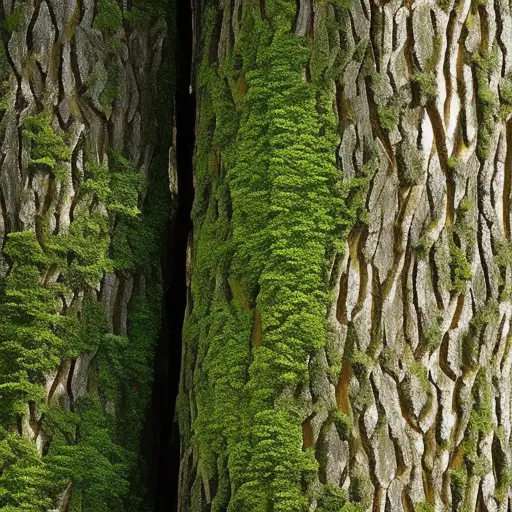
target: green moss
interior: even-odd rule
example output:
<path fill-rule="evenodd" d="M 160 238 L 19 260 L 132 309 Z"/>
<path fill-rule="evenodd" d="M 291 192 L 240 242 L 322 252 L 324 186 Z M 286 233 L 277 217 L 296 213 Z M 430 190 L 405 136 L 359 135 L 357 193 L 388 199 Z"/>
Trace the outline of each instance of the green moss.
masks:
<path fill-rule="evenodd" d="M 333 410 L 335 411 L 331 411 L 330 418 L 336 429 L 340 439 L 344 440 L 348 440 L 352 426 L 352 419 L 348 416 L 338 410 Z"/>
<path fill-rule="evenodd" d="M 93 27 L 98 30 L 111 30 L 113 31 L 122 28 L 123 14 L 117 0 L 99 0 L 96 15 L 94 18 Z"/>
<path fill-rule="evenodd" d="M 48 510 L 52 504 L 49 494 L 56 489 L 55 482 L 52 481 L 51 474 L 40 458 L 32 442 L 13 432 L 9 432 L 0 426 L 0 508 L 5 511 L 25 511 Z"/>
<path fill-rule="evenodd" d="M 365 56 L 367 50 L 368 44 L 368 40 L 363 40 L 356 44 L 354 48 L 352 57 L 355 62 L 361 63 L 363 60 Z"/>
<path fill-rule="evenodd" d="M 302 426 L 304 412 L 295 400 L 282 398 L 308 382 L 310 369 L 305 362 L 327 343 L 326 312 L 329 290 L 325 278 L 330 260 L 343 246 L 349 230 L 361 218 L 368 176 L 358 176 L 348 183 L 339 184 L 341 172 L 336 167 L 337 126 L 332 110 L 332 90 L 326 77 L 331 62 L 325 53 L 329 32 L 314 47 L 311 39 L 294 36 L 289 29 L 294 18 L 295 6 L 283 1 L 266 1 L 267 19 L 263 20 L 250 9 L 245 9 L 237 43 L 223 62 L 210 64 L 211 35 L 217 17 L 215 8 L 206 9 L 203 21 L 205 46 L 197 83 L 200 105 L 195 161 L 196 195 L 193 209 L 194 235 L 191 292 L 194 301 L 184 326 L 185 362 L 198 369 L 187 385 L 194 388 L 195 407 L 182 395 L 180 399 L 180 423 L 199 453 L 199 470 L 204 479 L 213 478 L 227 464 L 231 486 L 230 509 L 261 510 L 272 507 L 275 512 L 306 509 L 311 498 L 303 491 L 315 478 L 318 465 L 311 450 L 302 450 Z M 312 84 L 302 78 L 313 51 L 325 60 L 311 72 Z M 242 75 L 246 87 L 242 96 L 231 93 Z M 251 347 L 252 331 L 261 328 L 261 343 Z M 233 295 L 229 283 L 236 281 L 238 290 Z M 247 305 L 258 310 L 259 316 L 247 309 Z"/>
<path fill-rule="evenodd" d="M 457 160 L 455 157 L 451 156 L 449 156 L 447 164 L 449 169 L 455 169 L 457 165 Z"/>
<path fill-rule="evenodd" d="M 437 83 L 435 74 L 431 72 L 422 72 L 418 71 L 413 74 L 412 78 L 412 82 L 418 86 L 421 97 L 425 100 L 436 96 L 437 90 Z"/>
<path fill-rule="evenodd" d="M 371 357 L 363 352 L 356 350 L 351 354 L 350 360 L 354 374 L 359 378 L 363 378 L 367 376 L 373 366 L 374 362 Z"/>
<path fill-rule="evenodd" d="M 130 306 L 127 338 L 108 334 L 104 309 L 91 294 L 86 295 L 80 318 L 73 309 L 62 317 L 57 296 L 67 292 L 65 284 L 41 285 L 40 277 L 50 266 L 61 265 L 64 283 L 74 284 L 72 277 L 96 266 L 98 274 L 89 277 L 94 281 L 106 271 L 99 262 L 110 242 L 107 234 L 103 252 L 92 220 L 75 218 L 65 236 L 47 237 L 44 250 L 33 232 L 10 233 L 5 251 L 14 264 L 0 291 L 0 337 L 11 341 L 0 343 L 0 425 L 14 425 L 18 416 L 25 413 L 27 401 L 43 408 L 44 374 L 58 367 L 62 360 L 84 353 L 94 354 L 90 371 L 91 387 L 100 393 L 76 403 L 74 412 L 45 408 L 45 431 L 52 439 L 49 452 L 43 460 L 27 457 L 27 465 L 17 463 L 0 477 L 0 504 L 19 506 L 24 510 L 46 510 L 69 481 L 73 480 L 73 494 L 70 510 L 91 511 L 127 511 L 123 501 L 130 487 L 128 469 L 138 465 L 139 436 L 146 407 L 150 397 L 151 359 L 159 328 L 162 291 L 160 286 L 148 285 L 144 294 L 136 294 Z M 30 495 L 32 487 L 22 494 L 15 489 L 29 474 L 34 476 L 33 484 L 40 501 L 36 503 Z M 124 421 L 119 426 L 99 402 L 113 399 Z M 51 485 L 44 486 L 37 474 L 43 475 Z M 81 281 L 79 290 L 88 290 L 88 286 Z"/>
<path fill-rule="evenodd" d="M 465 251 L 458 247 L 452 239 L 449 243 L 450 257 L 450 263 L 451 279 L 452 283 L 451 290 L 459 294 L 465 293 L 466 287 L 466 282 L 471 280 L 472 276 L 471 266 L 468 261 Z"/>
<path fill-rule="evenodd" d="M 505 79 L 501 83 L 499 88 L 500 110 L 500 114 L 502 119 L 506 120 L 512 113 L 512 70 L 509 70 Z"/>
<path fill-rule="evenodd" d="M 59 495 L 72 482 L 70 512 L 115 512 L 150 511 L 151 503 L 144 490 L 145 466 L 140 454 L 140 435 L 151 394 L 152 360 L 161 322 L 162 295 L 160 261 L 170 206 L 168 183 L 168 143 L 171 139 L 172 83 L 162 79 L 154 67 L 150 79 L 158 79 L 161 90 L 148 95 L 143 83 L 138 84 L 142 101 L 153 101 L 151 124 L 161 127 L 158 138 L 144 129 L 144 136 L 157 145 L 149 170 L 148 184 L 141 177 L 142 173 L 122 154 L 111 151 L 107 163 L 101 166 L 88 146 L 88 134 L 77 143 L 84 148 L 84 180 L 81 187 L 75 187 L 80 176 L 74 176 L 75 193 L 70 224 L 57 235 L 49 226 L 54 204 L 60 206 L 69 175 L 66 170 L 71 159 L 68 134 L 60 129 L 51 114 L 47 111 L 24 118 L 21 128 L 32 171 L 46 171 L 62 185 L 48 213 L 37 219 L 37 234 L 30 231 L 9 233 L 3 252 L 10 265 L 9 275 L 0 279 L 0 510 L 40 512 L 56 509 Z M 98 0 L 94 28 L 102 31 L 107 66 L 109 70 L 108 81 L 99 99 L 107 117 L 119 90 L 121 69 L 116 67 L 122 35 L 111 33 L 122 27 L 121 9 L 115 0 Z M 73 401 L 71 411 L 44 404 L 46 375 L 57 370 L 63 362 L 87 353 L 91 358 L 87 394 Z M 95 291 L 105 272 L 128 272 L 136 284 L 129 304 L 126 337 L 109 333 L 105 311 Z M 41 417 L 43 430 L 48 437 L 43 457 L 39 456 L 32 441 L 21 437 L 17 432 L 21 417 L 27 415 L 27 404 Z M 151 3 L 151 13 L 162 17 L 168 2 Z M 0 79 L 7 80 L 2 53 Z M 146 9 L 145 2 L 132 2 L 132 8 Z M 141 197 L 147 187 L 146 201 L 142 204 Z M 128 247 L 124 252 L 117 250 L 123 244 Z"/>
<path fill-rule="evenodd" d="M 496 300 L 491 300 L 482 307 L 473 317 L 469 325 L 477 330 L 481 329 L 487 325 L 491 324 L 495 324 L 499 321 L 500 317 L 499 309 L 499 305 Z"/>
<path fill-rule="evenodd" d="M 107 204 L 108 211 L 128 217 L 134 217 L 139 215 L 140 211 L 138 207 L 139 193 L 142 187 L 141 174 L 129 161 L 119 153 L 115 151 L 111 151 L 109 160 L 110 180 L 110 192 Z"/>
<path fill-rule="evenodd" d="M 62 135 L 58 134 L 51 125 L 52 117 L 43 113 L 24 118 L 22 126 L 22 132 L 23 136 L 30 144 L 30 148 L 31 165 L 42 165 L 54 170 L 59 162 L 69 161 L 71 157 L 71 151 L 64 139 Z"/>
<path fill-rule="evenodd" d="M 318 497 L 317 504 L 317 510 L 320 512 L 362 512 L 366 510 L 362 505 L 349 503 L 346 491 L 329 484 L 327 484 L 322 490 L 322 494 Z"/>
<path fill-rule="evenodd" d="M 45 424 L 52 436 L 52 442 L 48 453 L 44 460 L 46 467 L 51 471 L 53 478 L 59 481 L 61 488 L 65 487 L 69 480 L 73 480 L 73 490 L 70 511 L 123 511 L 122 496 L 128 491 L 128 453 L 113 441 L 115 429 L 115 418 L 104 410 L 98 398 L 92 395 L 87 395 L 77 400 L 75 413 L 62 409 L 47 409 L 45 419 Z"/>
<path fill-rule="evenodd" d="M 499 301 L 508 301 L 512 294 L 511 287 L 506 278 L 507 271 L 512 265 L 512 244 L 502 241 L 498 241 L 496 244 L 494 262 L 497 267 L 499 274 L 498 283 L 500 292 Z"/>
<path fill-rule="evenodd" d="M 139 25 L 150 21 L 155 18 L 159 19 L 166 18 L 169 14 L 173 12 L 174 6 L 173 0 L 134 0 L 131 4 L 130 9 L 124 12 L 124 18 L 133 25 Z"/>
<path fill-rule="evenodd" d="M 437 5 L 444 11 L 447 12 L 449 12 L 451 4 L 452 4 L 451 0 L 436 0 Z"/>
<path fill-rule="evenodd" d="M 378 107 L 377 112 L 380 124 L 383 129 L 388 132 L 392 131 L 397 127 L 399 119 L 399 112 L 398 108 L 390 106 L 392 107 Z"/>
<path fill-rule="evenodd" d="M 25 404 L 29 401 L 40 402 L 44 395 L 43 378 L 44 374 L 59 366 L 61 359 L 70 353 L 70 347 L 76 339 L 76 321 L 59 315 L 60 309 L 56 294 L 60 285 L 45 286 L 40 283 L 40 270 L 46 267 L 47 259 L 38 245 L 34 232 L 10 233 L 4 252 L 10 257 L 13 264 L 10 274 L 5 280 L 0 299 L 0 339 L 5 340 L 0 345 L 0 425 L 14 425 L 18 415 L 25 412 Z M 30 248 L 32 252 L 25 252 Z"/>
<path fill-rule="evenodd" d="M 112 106 L 116 99 L 119 97 L 122 77 L 122 71 L 118 65 L 114 64 L 110 64 L 106 83 L 98 98 L 100 104 L 108 119 L 112 112 Z"/>
<path fill-rule="evenodd" d="M 464 454 L 467 461 L 473 469 L 473 473 L 478 473 L 477 469 L 479 461 L 478 454 L 478 442 L 481 436 L 486 436 L 492 431 L 494 424 L 492 413 L 492 402 L 493 398 L 491 385 L 487 378 L 485 369 L 480 369 L 477 374 L 473 385 L 472 392 L 473 403 L 465 438 L 461 444 L 461 449 Z"/>
<path fill-rule="evenodd" d="M 439 221 L 431 221 L 426 228 L 423 229 L 418 243 L 414 248 L 415 252 L 420 259 L 425 259 L 434 244 L 434 240 L 432 238 L 432 233 L 437 227 Z"/>
<path fill-rule="evenodd" d="M 373 486 L 370 477 L 369 472 L 364 470 L 356 465 L 351 465 L 350 472 L 350 478 L 349 497 L 352 502 L 360 504 L 366 510 L 371 509 L 371 505 L 373 501 Z"/>
<path fill-rule="evenodd" d="M 495 491 L 495 496 L 498 503 L 503 503 L 506 501 L 510 489 L 512 484 L 512 472 L 508 471 L 504 471 L 499 474 L 498 485 Z"/>
<path fill-rule="evenodd" d="M 470 322 L 469 328 L 462 338 L 463 351 L 462 352 L 464 366 L 468 369 L 472 369 L 477 368 L 479 351 L 480 351 L 482 331 L 489 325 L 496 325 L 500 318 L 498 301 L 492 300 L 476 311 Z"/>
<path fill-rule="evenodd" d="M 110 229 L 108 217 L 101 213 L 91 213 L 87 210 L 76 208 L 75 217 L 66 234 L 56 237 L 48 234 L 45 239 L 45 247 L 49 255 L 59 266 L 62 270 L 62 274 L 67 285 L 75 291 L 94 286 L 102 277 L 105 272 L 112 271 L 114 267 L 113 262 L 108 255 L 108 251 L 110 243 Z"/>
<path fill-rule="evenodd" d="M 414 507 L 414 512 L 435 512 L 435 507 L 434 503 L 431 503 L 427 501 L 423 501 L 423 502 L 415 504 Z"/>
<path fill-rule="evenodd" d="M 477 155 L 480 160 L 484 160 L 489 154 L 491 140 L 497 119 L 499 105 L 497 95 L 489 88 L 489 81 L 490 75 L 496 68 L 498 64 L 498 54 L 497 47 L 495 44 L 491 53 L 480 53 L 473 56 L 473 70 L 476 81 L 477 107 L 478 123 Z"/>
<path fill-rule="evenodd" d="M 439 322 L 435 321 L 434 323 L 426 327 L 425 332 L 425 336 L 427 343 L 427 345 L 431 351 L 435 350 L 441 345 L 442 341 L 442 335 L 441 326 Z"/>
<path fill-rule="evenodd" d="M 461 469 L 451 469 L 449 473 L 450 473 L 450 486 L 452 494 L 452 498 L 455 505 L 459 505 L 463 502 L 467 486 L 468 474 L 464 465 Z"/>
<path fill-rule="evenodd" d="M 22 15 L 22 11 L 19 7 L 18 9 L 13 9 L 13 12 L 4 19 L 0 24 L 1 28 L 5 29 L 9 34 L 13 32 L 17 29 L 21 27 L 21 24 L 23 20 Z"/>
<path fill-rule="evenodd" d="M 428 378 L 428 371 L 426 367 L 422 363 L 418 361 L 414 361 L 408 365 L 408 367 L 412 375 L 416 376 L 420 382 L 421 390 L 426 393 L 431 393 L 431 387 L 430 382 Z"/>
<path fill-rule="evenodd" d="M 435 35 L 433 39 L 432 52 L 429 58 L 425 64 L 425 69 L 427 73 L 434 73 L 439 63 L 441 58 L 442 42 L 442 37 L 439 35 Z"/>

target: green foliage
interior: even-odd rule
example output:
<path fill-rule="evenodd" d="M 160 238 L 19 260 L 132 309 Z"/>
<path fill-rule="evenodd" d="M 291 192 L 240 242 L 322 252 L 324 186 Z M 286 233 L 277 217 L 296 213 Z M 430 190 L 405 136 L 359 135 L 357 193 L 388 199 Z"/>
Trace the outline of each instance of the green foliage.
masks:
<path fill-rule="evenodd" d="M 4 511 L 29 512 L 47 510 L 51 507 L 52 501 L 49 497 L 49 493 L 57 488 L 50 472 L 40 458 L 33 444 L 27 439 L 23 438 L 16 433 L 10 432 L 0 426 L 0 509 Z"/>
<path fill-rule="evenodd" d="M 59 162 L 69 161 L 71 157 L 71 151 L 63 137 L 56 132 L 51 124 L 52 117 L 43 113 L 24 118 L 22 126 L 22 132 L 23 136 L 26 140 L 31 142 L 31 165 L 44 165 L 54 170 Z"/>
<path fill-rule="evenodd" d="M 53 478 L 60 483 L 60 487 L 64 488 L 70 480 L 74 483 L 70 511 L 81 511 L 102 512 L 123 510 L 121 497 L 127 492 L 128 486 L 127 476 L 128 466 L 128 453 L 112 440 L 115 434 L 115 418 L 105 411 L 98 398 L 93 395 L 88 395 L 77 401 L 74 413 L 63 409 L 48 409 L 44 424 L 53 437 L 48 454 L 44 459 L 45 465 L 51 472 Z"/>
<path fill-rule="evenodd" d="M 98 30 L 111 30 L 113 31 L 122 28 L 123 14 L 117 0 L 99 0 L 97 13 L 94 19 L 93 27 Z"/>

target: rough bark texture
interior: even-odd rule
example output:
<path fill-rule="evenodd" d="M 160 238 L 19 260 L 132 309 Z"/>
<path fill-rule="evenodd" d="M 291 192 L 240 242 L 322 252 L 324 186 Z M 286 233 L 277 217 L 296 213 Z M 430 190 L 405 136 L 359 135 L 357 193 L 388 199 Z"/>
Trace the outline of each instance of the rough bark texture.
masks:
<path fill-rule="evenodd" d="M 512 20 L 509 1 L 345 1 L 223 0 L 195 3 L 198 117 L 195 177 L 194 231 L 190 254 L 191 279 L 184 339 L 183 368 L 179 401 L 182 444 L 180 511 L 356 510 L 395 511 L 473 510 L 506 511 L 512 507 L 511 389 L 512 337 L 510 200 L 512 168 Z"/>
<path fill-rule="evenodd" d="M 5 510 L 143 510 L 147 505 L 138 486 L 140 433 L 151 390 L 151 360 L 159 332 L 162 298 L 160 264 L 164 234 L 172 197 L 169 191 L 168 156 L 172 130 L 172 88 L 172 81 L 159 71 L 166 34 L 164 2 L 137 2 L 124 7 L 113 0 L 4 0 L 0 5 L 2 73 L 0 175 L 0 426 L 0 509 Z"/>

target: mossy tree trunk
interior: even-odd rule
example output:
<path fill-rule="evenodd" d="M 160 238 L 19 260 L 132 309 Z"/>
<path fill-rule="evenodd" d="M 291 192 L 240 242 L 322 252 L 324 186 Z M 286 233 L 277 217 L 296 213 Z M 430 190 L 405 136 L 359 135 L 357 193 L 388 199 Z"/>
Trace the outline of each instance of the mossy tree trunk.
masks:
<path fill-rule="evenodd" d="M 141 430 L 151 391 L 151 368 L 154 344 L 158 340 L 162 297 L 160 264 L 167 218 L 171 210 L 168 157 L 172 131 L 172 91 L 166 19 L 171 2 L 118 2 L 114 0 L 6 0 L 0 3 L 1 51 L 0 156 L 0 510 L 61 510 L 118 511 L 150 509 L 140 483 L 144 468 L 139 455 Z"/>
<path fill-rule="evenodd" d="M 512 259 L 510 201 L 512 169 L 512 20 L 509 2 L 459 0 L 434 2 L 307 0 L 195 2 L 195 87 L 198 97 L 194 224 L 190 255 L 191 278 L 185 327 L 179 414 L 182 439 L 180 511 L 257 511 L 342 510 L 407 511 L 470 510 L 507 511 L 512 507 L 511 388 Z"/>

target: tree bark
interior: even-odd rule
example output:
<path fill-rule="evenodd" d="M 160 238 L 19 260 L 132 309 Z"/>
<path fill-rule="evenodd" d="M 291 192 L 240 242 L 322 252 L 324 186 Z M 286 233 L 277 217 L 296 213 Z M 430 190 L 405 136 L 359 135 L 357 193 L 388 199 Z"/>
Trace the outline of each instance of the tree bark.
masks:
<path fill-rule="evenodd" d="M 196 198 L 194 203 L 189 290 L 179 408 L 182 447 L 179 510 L 244 511 L 341 510 L 407 511 L 468 510 L 508 511 L 511 506 L 511 270 L 510 198 L 512 165 L 512 19 L 509 3 L 461 0 L 430 2 L 327 1 L 195 1 L 197 124 L 195 167 Z"/>
<path fill-rule="evenodd" d="M 154 344 L 158 340 L 162 299 L 160 261 L 171 199 L 169 175 L 176 184 L 168 158 L 172 137 L 172 81 L 160 71 L 161 59 L 169 70 L 164 3 L 130 2 L 130 9 L 113 0 L 6 0 L 0 3 L 2 73 L 0 176 L 0 420 L 0 509 L 5 510 L 150 510 L 136 475 L 141 476 L 140 435 L 151 392 L 151 370 Z"/>

